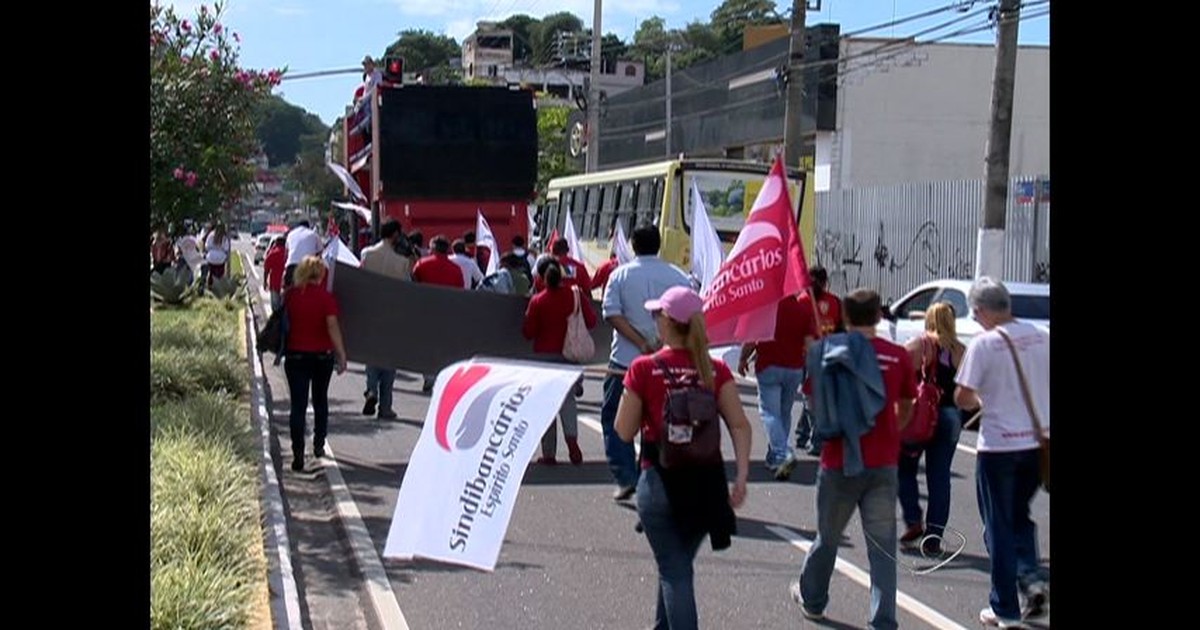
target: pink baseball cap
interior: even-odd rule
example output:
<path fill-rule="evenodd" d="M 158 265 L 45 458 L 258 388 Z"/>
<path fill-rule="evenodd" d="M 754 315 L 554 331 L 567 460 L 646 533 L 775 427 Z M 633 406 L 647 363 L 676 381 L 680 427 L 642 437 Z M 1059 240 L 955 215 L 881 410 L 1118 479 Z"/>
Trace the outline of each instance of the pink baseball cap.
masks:
<path fill-rule="evenodd" d="M 688 287 L 676 286 L 665 291 L 659 299 L 646 301 L 643 306 L 649 311 L 663 310 L 671 319 L 681 323 L 688 323 L 692 316 L 703 311 L 704 301 L 695 291 Z"/>

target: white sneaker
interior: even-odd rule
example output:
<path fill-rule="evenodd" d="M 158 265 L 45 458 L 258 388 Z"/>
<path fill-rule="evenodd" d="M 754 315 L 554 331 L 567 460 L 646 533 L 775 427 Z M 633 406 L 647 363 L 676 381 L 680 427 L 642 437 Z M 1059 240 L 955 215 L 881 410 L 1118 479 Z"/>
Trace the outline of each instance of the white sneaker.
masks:
<path fill-rule="evenodd" d="M 1021 619 L 1005 619 L 999 618 L 989 606 L 980 610 L 979 619 L 983 625 L 1004 628 L 1029 628 Z"/>
<path fill-rule="evenodd" d="M 814 612 L 809 610 L 804 603 L 800 591 L 800 585 L 798 581 L 792 581 L 789 587 L 789 592 L 793 601 L 800 605 L 801 611 L 804 617 L 810 620 L 818 621 L 825 619 L 823 612 Z"/>

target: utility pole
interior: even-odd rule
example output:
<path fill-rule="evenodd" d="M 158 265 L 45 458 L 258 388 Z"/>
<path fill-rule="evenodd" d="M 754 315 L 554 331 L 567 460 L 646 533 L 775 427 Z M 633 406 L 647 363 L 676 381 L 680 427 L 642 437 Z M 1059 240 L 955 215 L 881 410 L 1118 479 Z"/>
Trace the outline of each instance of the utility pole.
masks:
<path fill-rule="evenodd" d="M 989 138 L 986 153 L 985 173 L 986 184 L 983 211 L 983 223 L 978 235 L 975 277 L 988 276 L 999 279 L 1004 276 L 1004 236 L 1009 183 L 1009 168 L 1013 97 L 1015 78 L 1020 0 L 1001 0 L 996 18 L 998 25 L 996 59 L 993 81 Z"/>
<path fill-rule="evenodd" d="M 592 39 L 590 69 L 590 82 L 587 100 L 587 130 L 586 172 L 596 172 L 599 168 L 599 107 L 600 95 L 599 81 L 602 62 L 601 49 L 601 12 L 602 4 L 601 0 L 594 0 L 594 13 L 592 27 Z"/>
<path fill-rule="evenodd" d="M 807 0 L 793 0 L 792 5 L 791 31 L 787 72 L 787 89 L 785 109 L 784 158 L 785 168 L 800 168 L 804 142 L 802 129 L 803 69 L 805 38 Z"/>
<path fill-rule="evenodd" d="M 672 153 L 672 68 L 671 59 L 672 47 L 669 41 L 666 48 L 666 66 L 665 85 L 666 107 L 665 142 L 665 155 L 669 159 Z"/>

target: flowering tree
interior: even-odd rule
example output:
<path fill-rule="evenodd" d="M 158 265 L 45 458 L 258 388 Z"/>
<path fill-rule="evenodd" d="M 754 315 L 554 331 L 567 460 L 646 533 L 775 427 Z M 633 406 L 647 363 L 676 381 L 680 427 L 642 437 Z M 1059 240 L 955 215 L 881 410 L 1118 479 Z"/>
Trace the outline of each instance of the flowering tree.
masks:
<path fill-rule="evenodd" d="M 283 70 L 257 71 L 240 69 L 237 64 L 238 33 L 230 33 L 221 23 L 222 6 L 218 1 L 212 9 L 202 5 L 193 20 L 179 18 L 171 7 L 150 6 L 150 112 L 151 224 L 176 223 L 186 219 L 201 221 L 215 218 L 241 196 L 253 179 L 254 169 L 249 159 L 260 151 L 255 135 L 256 113 L 282 78 Z"/>

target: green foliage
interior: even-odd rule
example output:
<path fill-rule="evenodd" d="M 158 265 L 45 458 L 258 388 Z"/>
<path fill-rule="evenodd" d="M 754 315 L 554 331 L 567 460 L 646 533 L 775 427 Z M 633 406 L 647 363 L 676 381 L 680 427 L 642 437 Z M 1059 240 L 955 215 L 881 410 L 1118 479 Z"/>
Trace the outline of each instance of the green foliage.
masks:
<path fill-rule="evenodd" d="M 774 24 L 783 21 L 776 10 L 776 3 L 772 0 L 725 0 L 710 14 L 712 27 L 720 39 L 722 45 L 721 54 L 729 54 L 741 50 L 744 30 L 749 25 L 757 25 Z"/>
<path fill-rule="evenodd" d="M 233 397 L 243 390 L 246 378 L 245 367 L 238 358 L 230 356 L 228 350 L 216 349 L 190 350 L 186 351 L 175 349 L 151 349 L 151 400 L 157 402 L 197 395 L 203 392 L 222 392 Z"/>
<path fill-rule="evenodd" d="M 171 266 L 162 272 L 151 272 L 150 277 L 150 294 L 152 299 L 159 304 L 172 307 L 185 307 L 197 296 L 197 284 L 188 282 L 187 274 Z"/>
<path fill-rule="evenodd" d="M 321 137 L 323 152 L 323 142 L 328 135 L 329 129 L 317 116 L 287 102 L 281 97 L 273 95 L 266 99 L 259 109 L 258 116 L 262 119 L 256 130 L 256 136 L 264 151 L 272 168 L 293 164 L 304 147 L 306 137 Z"/>
<path fill-rule="evenodd" d="M 555 52 L 555 37 L 558 32 L 578 33 L 583 31 L 583 23 L 580 18 L 569 12 L 560 12 L 545 16 L 532 30 L 531 42 L 533 49 L 533 56 L 536 64 L 540 65 L 549 63 L 553 59 Z"/>
<path fill-rule="evenodd" d="M 635 33 L 634 42 L 629 48 L 628 55 L 636 59 L 643 60 L 646 65 L 646 82 L 652 82 L 664 78 L 666 71 L 666 53 L 668 46 L 672 47 L 672 70 L 681 70 L 691 65 L 712 59 L 740 49 L 740 38 L 736 49 L 727 51 L 724 43 L 715 29 L 704 22 L 691 22 L 683 29 L 667 29 L 664 19 L 656 16 L 643 21 Z"/>
<path fill-rule="evenodd" d="M 544 202 L 544 192 L 549 181 L 554 178 L 574 174 L 579 172 L 568 158 L 565 138 L 569 115 L 571 108 L 563 106 L 557 107 L 542 106 L 538 108 L 538 140 L 539 148 L 537 189 L 540 196 L 538 203 Z"/>
<path fill-rule="evenodd" d="M 205 221 L 239 199 L 254 175 L 248 159 L 257 152 L 256 117 L 260 105 L 279 82 L 283 71 L 257 72 L 238 68 L 237 37 L 221 25 L 222 6 L 218 1 L 211 10 L 202 5 L 194 19 L 181 19 L 172 7 L 152 2 L 149 13 L 150 101 L 150 224 L 179 223 L 185 219 Z"/>
<path fill-rule="evenodd" d="M 523 14 L 519 14 L 509 17 L 498 24 L 502 28 L 512 30 L 514 34 L 514 61 L 530 64 L 534 63 L 533 38 L 533 32 L 540 23 L 539 19 Z"/>
<path fill-rule="evenodd" d="M 215 279 L 209 287 L 209 294 L 218 300 L 233 301 L 244 300 L 245 296 L 245 281 L 244 277 L 232 274 L 228 274 L 223 277 Z"/>
<path fill-rule="evenodd" d="M 418 72 L 449 64 L 450 60 L 461 56 L 461 47 L 452 37 L 441 35 L 422 29 L 407 29 L 398 33 L 398 39 L 386 48 L 385 55 L 399 55 L 403 58 L 406 72 Z"/>

